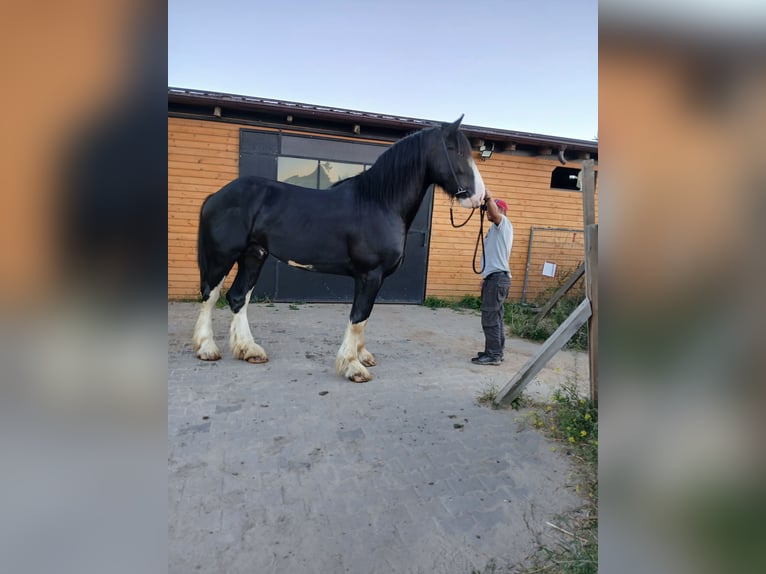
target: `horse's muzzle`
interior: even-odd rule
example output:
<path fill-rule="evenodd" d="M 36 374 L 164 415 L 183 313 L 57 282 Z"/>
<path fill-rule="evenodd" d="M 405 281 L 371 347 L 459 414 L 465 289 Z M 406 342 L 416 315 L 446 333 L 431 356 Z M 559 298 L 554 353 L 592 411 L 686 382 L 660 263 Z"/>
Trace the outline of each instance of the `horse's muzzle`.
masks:
<path fill-rule="evenodd" d="M 479 208 L 482 202 L 484 193 L 478 193 L 461 187 L 455 195 L 455 197 L 458 201 L 460 206 L 466 208 Z"/>

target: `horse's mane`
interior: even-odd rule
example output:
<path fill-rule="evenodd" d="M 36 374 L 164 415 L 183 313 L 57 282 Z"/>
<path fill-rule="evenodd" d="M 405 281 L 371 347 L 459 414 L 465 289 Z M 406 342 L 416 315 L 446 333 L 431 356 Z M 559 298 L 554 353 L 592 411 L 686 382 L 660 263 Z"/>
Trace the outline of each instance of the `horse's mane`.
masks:
<path fill-rule="evenodd" d="M 400 204 L 402 197 L 402 191 L 412 184 L 413 180 L 421 171 L 426 160 L 424 150 L 423 139 L 430 130 L 426 129 L 417 131 L 399 140 L 385 151 L 369 169 L 362 173 L 344 181 L 354 180 L 357 197 L 365 197 L 377 200 L 388 206 L 394 206 Z"/>

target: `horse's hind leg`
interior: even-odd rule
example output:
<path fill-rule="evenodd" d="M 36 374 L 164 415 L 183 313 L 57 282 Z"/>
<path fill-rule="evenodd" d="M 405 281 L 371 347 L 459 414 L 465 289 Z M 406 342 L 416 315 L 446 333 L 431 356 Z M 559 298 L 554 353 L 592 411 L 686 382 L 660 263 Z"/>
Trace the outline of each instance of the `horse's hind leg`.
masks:
<path fill-rule="evenodd" d="M 193 343 L 196 355 L 199 359 L 213 361 L 221 358 L 220 352 L 215 342 L 212 324 L 212 312 L 218 300 L 225 277 L 225 275 L 210 292 L 208 296 L 202 301 L 199 315 L 194 328 Z"/>
<path fill-rule="evenodd" d="M 250 298 L 264 262 L 268 254 L 262 247 L 255 245 L 250 245 L 238 261 L 238 272 L 233 284 L 226 296 L 234 314 L 230 329 L 229 345 L 234 357 L 252 363 L 264 363 L 268 361 L 268 357 L 263 348 L 254 341 L 250 328 L 247 316 L 247 309 Z"/>

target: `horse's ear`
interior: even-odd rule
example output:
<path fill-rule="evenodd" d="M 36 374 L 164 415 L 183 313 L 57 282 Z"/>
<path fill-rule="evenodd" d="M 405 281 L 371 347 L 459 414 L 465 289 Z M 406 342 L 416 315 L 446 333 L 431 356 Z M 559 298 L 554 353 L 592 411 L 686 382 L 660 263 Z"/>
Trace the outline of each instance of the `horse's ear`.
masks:
<path fill-rule="evenodd" d="M 462 115 L 454 122 L 450 124 L 443 124 L 442 128 L 447 135 L 454 135 L 458 130 L 460 126 L 464 116 L 464 114 L 460 114 Z"/>

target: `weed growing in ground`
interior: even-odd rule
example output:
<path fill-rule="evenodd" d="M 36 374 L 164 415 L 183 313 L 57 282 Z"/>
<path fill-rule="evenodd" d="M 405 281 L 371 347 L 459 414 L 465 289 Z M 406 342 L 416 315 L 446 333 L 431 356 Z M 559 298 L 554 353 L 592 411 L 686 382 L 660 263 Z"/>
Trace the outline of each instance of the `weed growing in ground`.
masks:
<path fill-rule="evenodd" d="M 498 394 L 500 389 L 496 384 L 490 383 L 483 388 L 476 397 L 477 403 L 482 405 L 489 406 L 493 408 L 496 408 L 494 401 Z"/>
<path fill-rule="evenodd" d="M 527 416 L 527 422 L 558 443 L 552 450 L 560 449 L 575 459 L 573 478 L 576 482 L 575 490 L 585 498 L 586 504 L 577 512 L 558 519 L 557 531 L 563 538 L 555 547 L 541 546 L 531 561 L 532 566 L 520 572 L 549 572 L 553 574 L 595 574 L 598 569 L 598 470 L 598 410 L 591 400 L 580 396 L 576 384 L 570 382 L 557 389 L 552 396 L 552 403 L 547 405 L 535 404 Z"/>
<path fill-rule="evenodd" d="M 598 569 L 598 410 L 591 400 L 580 396 L 576 382 L 571 381 L 554 391 L 550 404 L 536 402 L 522 394 L 511 407 L 521 411 L 514 419 L 519 429 L 532 428 L 546 435 L 552 442 L 551 451 L 564 453 L 572 458 L 573 470 L 571 477 L 575 491 L 583 497 L 584 505 L 577 510 L 564 516 L 559 516 L 547 524 L 551 533 L 559 539 L 554 545 L 540 545 L 536 551 L 521 564 L 509 565 L 500 570 L 494 561 L 490 561 L 483 570 L 473 572 L 479 574 L 506 572 L 521 574 L 544 573 L 557 574 L 595 574 Z M 493 405 L 499 389 L 494 385 L 490 385 L 477 396 L 477 403 Z"/>

